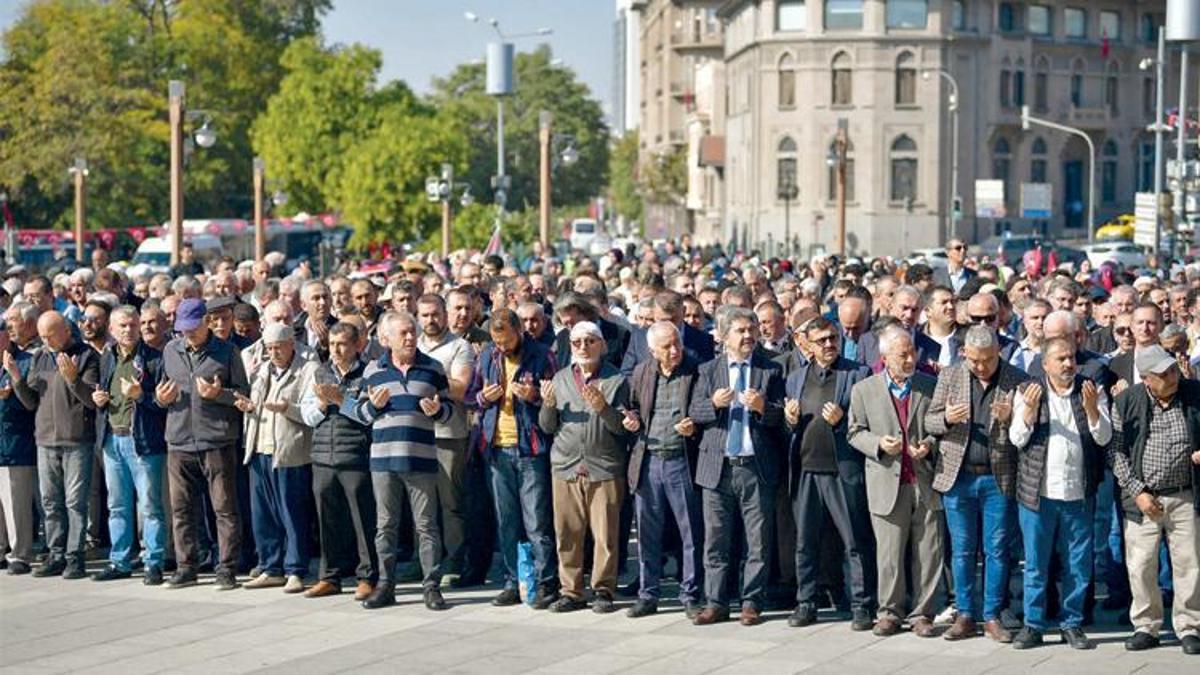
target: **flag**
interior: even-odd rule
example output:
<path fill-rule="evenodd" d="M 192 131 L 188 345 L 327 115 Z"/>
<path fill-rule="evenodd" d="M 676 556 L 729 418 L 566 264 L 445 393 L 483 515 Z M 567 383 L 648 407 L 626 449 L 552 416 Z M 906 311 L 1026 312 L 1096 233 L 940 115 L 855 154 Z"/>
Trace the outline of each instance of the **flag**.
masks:
<path fill-rule="evenodd" d="M 1106 59 L 1110 56 L 1111 47 L 1109 37 L 1106 29 L 1102 32 L 1101 51 L 1102 58 Z"/>
<path fill-rule="evenodd" d="M 484 252 L 485 256 L 496 255 L 503 256 L 504 251 L 501 239 L 501 232 L 500 225 L 497 223 L 490 239 Z"/>
<path fill-rule="evenodd" d="M 10 228 L 15 227 L 13 214 L 8 205 L 7 200 L 0 202 L 3 207 L 3 215 L 4 223 Z"/>

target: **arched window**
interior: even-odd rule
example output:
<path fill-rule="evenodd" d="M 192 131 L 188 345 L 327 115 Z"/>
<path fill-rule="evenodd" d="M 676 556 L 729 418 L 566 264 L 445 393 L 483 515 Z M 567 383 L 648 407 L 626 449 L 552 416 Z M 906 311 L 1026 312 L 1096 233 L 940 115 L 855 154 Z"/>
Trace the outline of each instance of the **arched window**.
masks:
<path fill-rule="evenodd" d="M 1035 59 L 1034 100 L 1034 110 L 1040 112 L 1044 112 L 1048 110 L 1049 63 L 1045 56 L 1039 56 Z"/>
<path fill-rule="evenodd" d="M 1046 159 L 1047 149 L 1045 141 L 1040 137 L 1036 137 L 1031 146 L 1030 181 L 1036 183 L 1046 183 L 1047 163 Z"/>
<path fill-rule="evenodd" d="M 778 75 L 778 108 L 783 109 L 790 109 L 795 107 L 796 101 L 796 74 L 792 54 L 785 53 L 779 60 Z"/>
<path fill-rule="evenodd" d="M 1023 59 L 1018 59 L 1015 68 L 1013 75 L 1013 80 L 1012 99 L 1014 107 L 1020 107 L 1025 105 L 1025 65 Z"/>
<path fill-rule="evenodd" d="M 1111 204 L 1117 201 L 1117 179 L 1119 152 L 1117 144 L 1110 138 L 1102 147 L 1102 153 L 1103 159 L 1101 167 L 1101 203 Z"/>
<path fill-rule="evenodd" d="M 902 52 L 897 59 L 895 71 L 895 105 L 916 105 L 916 87 L 917 73 L 915 59 L 911 52 Z"/>
<path fill-rule="evenodd" d="M 1119 115 L 1119 92 L 1120 66 L 1115 60 L 1108 64 L 1105 81 L 1105 104 L 1113 117 Z"/>
<path fill-rule="evenodd" d="M 891 180 L 890 199 L 894 202 L 911 200 L 915 201 L 917 197 L 917 180 L 918 158 L 916 143 L 907 135 L 901 135 L 892 143 L 890 152 Z"/>
<path fill-rule="evenodd" d="M 1007 108 L 1011 106 L 1012 76 L 1011 64 L 1008 58 L 1006 57 L 1001 60 L 1001 66 L 999 74 L 999 100 L 1001 108 Z"/>
<path fill-rule="evenodd" d="M 797 143 L 790 137 L 785 136 L 779 143 L 777 147 L 777 176 L 776 195 L 782 194 L 787 190 L 798 185 L 797 180 Z"/>
<path fill-rule="evenodd" d="M 851 105 L 853 101 L 852 94 L 852 73 L 850 56 L 845 52 L 839 52 L 832 61 L 832 105 Z"/>
<path fill-rule="evenodd" d="M 992 154 L 992 179 L 1004 181 L 1004 191 L 1006 204 L 1010 199 L 1012 194 L 1010 187 L 1011 171 L 1011 151 L 1009 143 L 1005 137 L 999 137 L 993 145 Z"/>
<path fill-rule="evenodd" d="M 846 202 L 853 202 L 855 198 L 855 171 L 854 144 L 847 138 L 846 149 Z M 837 167 L 835 162 L 828 167 L 828 186 L 827 199 L 834 202 L 837 198 Z M 836 139 L 829 144 L 827 157 L 836 156 L 837 152 Z"/>
<path fill-rule="evenodd" d="M 1081 59 L 1076 59 L 1072 65 L 1072 70 L 1070 78 L 1070 99 L 1073 106 L 1078 107 L 1082 107 L 1084 103 L 1084 79 L 1085 65 Z"/>

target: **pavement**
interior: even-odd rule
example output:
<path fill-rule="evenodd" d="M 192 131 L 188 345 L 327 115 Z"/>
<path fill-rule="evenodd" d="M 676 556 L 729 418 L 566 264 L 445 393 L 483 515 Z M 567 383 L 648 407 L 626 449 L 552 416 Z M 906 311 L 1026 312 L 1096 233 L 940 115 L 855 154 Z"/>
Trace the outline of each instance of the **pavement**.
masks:
<path fill-rule="evenodd" d="M 216 591 L 208 574 L 199 586 L 178 590 L 143 586 L 138 578 L 104 583 L 0 575 L 0 673 L 221 673 L 264 672 L 290 675 L 352 671 L 356 673 L 507 673 L 540 672 L 575 675 L 609 673 L 837 673 L 847 675 L 878 673 L 1036 673 L 1098 675 L 1103 673 L 1176 674 L 1199 671 L 1200 658 L 1183 655 L 1174 639 L 1149 652 L 1127 653 L 1122 644 L 1129 630 L 1112 622 L 1088 628 L 1098 648 L 1083 653 L 1072 650 L 1050 635 L 1046 646 L 1022 652 L 982 637 L 955 643 L 903 634 L 887 638 L 851 631 L 844 616 L 822 611 L 820 623 L 804 628 L 789 628 L 785 612 L 769 612 L 765 624 L 749 628 L 732 623 L 697 628 L 687 621 L 676 603 L 664 603 L 659 615 L 629 620 L 622 611 L 604 616 L 585 611 L 560 616 L 524 606 L 496 608 L 488 604 L 496 588 L 445 591 L 451 609 L 437 613 L 424 609 L 418 584 L 403 585 L 395 607 L 367 612 L 352 600 L 352 592 L 318 600 L 283 594 L 279 589 Z"/>

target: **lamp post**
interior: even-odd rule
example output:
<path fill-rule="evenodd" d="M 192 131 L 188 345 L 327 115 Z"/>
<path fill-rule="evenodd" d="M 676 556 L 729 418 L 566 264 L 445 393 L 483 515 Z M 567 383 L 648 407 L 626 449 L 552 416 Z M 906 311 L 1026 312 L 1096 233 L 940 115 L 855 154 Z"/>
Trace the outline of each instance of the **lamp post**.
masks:
<path fill-rule="evenodd" d="M 88 174 L 87 161 L 82 158 L 76 158 L 73 165 L 68 171 L 73 176 L 74 188 L 74 222 L 75 256 L 77 263 L 84 264 L 84 236 L 86 213 L 86 178 Z"/>
<path fill-rule="evenodd" d="M 540 172 L 539 189 L 540 202 L 539 221 L 539 237 L 543 250 L 549 250 L 550 236 L 552 171 L 560 166 L 572 166 L 578 159 L 578 152 L 575 147 L 575 138 L 569 134 L 558 134 L 553 132 L 553 112 L 543 110 L 539 114 L 539 168 Z M 567 144 L 564 149 L 559 149 L 563 144 Z"/>
<path fill-rule="evenodd" d="M 253 157 L 253 186 L 255 241 L 255 262 L 263 262 L 266 252 L 266 242 L 264 212 L 263 195 L 265 180 L 265 161 L 260 157 Z"/>
<path fill-rule="evenodd" d="M 945 68 L 927 69 L 922 72 L 923 79 L 929 79 L 932 74 L 936 73 L 949 84 L 950 90 L 947 108 L 951 114 L 950 149 L 951 160 L 950 195 L 947 201 L 947 215 L 944 221 L 944 229 L 941 240 L 946 241 L 954 230 L 955 205 L 958 198 L 958 154 L 957 150 L 958 128 L 958 83 L 951 73 Z"/>
<path fill-rule="evenodd" d="M 834 146 L 826 158 L 827 165 L 836 169 L 837 177 L 838 240 L 838 254 L 844 257 L 846 253 L 846 164 L 848 140 L 848 118 L 839 118 L 838 125 Z"/>
<path fill-rule="evenodd" d="M 784 183 L 780 185 L 777 191 L 777 197 L 783 200 L 784 204 L 785 225 L 784 240 L 783 244 L 784 256 L 790 258 L 792 254 L 792 242 L 790 226 L 790 202 L 798 197 L 798 188 L 795 183 L 795 175 L 788 174 L 787 179 Z"/>
<path fill-rule="evenodd" d="M 203 117 L 204 121 L 194 135 L 195 144 L 203 148 L 211 148 L 216 142 L 216 134 L 211 125 L 211 119 L 206 111 L 200 110 L 186 111 L 185 106 L 185 84 L 178 80 L 171 80 L 168 87 L 170 138 L 170 211 L 169 234 L 171 255 L 170 260 L 172 266 L 178 264 L 183 240 L 182 226 L 184 209 L 183 168 L 186 152 L 184 126 L 186 120 Z"/>
<path fill-rule="evenodd" d="M 1094 243 L 1094 207 L 1095 197 L 1094 193 L 1095 153 L 1094 143 L 1088 134 L 1079 129 L 1029 115 L 1029 105 L 1023 105 L 1021 109 L 1022 130 L 1028 130 L 1031 124 L 1060 131 L 1082 137 L 1089 149 L 1088 201 L 1086 226 L 1088 243 Z"/>
<path fill-rule="evenodd" d="M 1165 42 L 1165 27 L 1160 27 L 1158 32 L 1157 55 L 1155 59 L 1145 58 L 1139 64 L 1139 69 L 1145 71 L 1154 66 L 1156 75 L 1155 89 L 1156 93 L 1155 110 L 1155 122 L 1146 129 L 1155 133 L 1155 153 L 1154 190 L 1160 205 L 1163 198 L 1164 168 L 1164 135 L 1168 128 L 1163 121 L 1164 107 L 1165 63 L 1166 59 Z M 1163 222 L 1166 212 L 1160 208 L 1155 220 L 1154 251 L 1160 251 Z"/>

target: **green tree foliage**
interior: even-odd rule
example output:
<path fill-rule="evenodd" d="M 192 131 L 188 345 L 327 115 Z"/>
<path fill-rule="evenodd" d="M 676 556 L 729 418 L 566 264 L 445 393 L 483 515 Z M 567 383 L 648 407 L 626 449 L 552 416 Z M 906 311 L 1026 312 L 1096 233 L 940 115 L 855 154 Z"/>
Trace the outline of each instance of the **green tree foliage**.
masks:
<path fill-rule="evenodd" d="M 643 212 L 643 202 L 639 184 L 638 155 L 639 136 L 637 130 L 632 130 L 614 142 L 609 161 L 609 198 L 615 212 L 630 220 L 641 221 Z"/>
<path fill-rule="evenodd" d="M 8 190 L 18 222 L 23 225 L 60 225 L 71 221 L 71 191 L 66 169 L 77 156 L 89 160 L 89 224 L 95 227 L 163 221 L 168 214 L 168 166 L 167 82 L 175 78 L 186 83 L 188 108 L 209 110 L 219 139 L 216 147 L 190 151 L 185 179 L 185 210 L 192 215 L 246 215 L 250 208 L 250 172 L 249 127 L 280 80 L 279 56 L 290 41 L 315 32 L 330 0 L 127 0 L 119 3 L 96 0 L 32 0 L 0 38 L 3 49 L 0 72 L 0 185 Z"/>
<path fill-rule="evenodd" d="M 642 163 L 640 171 L 642 193 L 651 201 L 663 204 L 682 204 L 687 192 L 687 148 L 674 148 L 668 152 L 648 159 Z"/>
<path fill-rule="evenodd" d="M 505 131 L 506 173 L 511 176 L 512 186 L 508 196 L 508 207 L 516 212 L 539 202 L 539 112 L 546 109 L 554 114 L 554 132 L 574 136 L 579 158 L 575 165 L 557 167 L 552 183 L 552 201 L 556 206 L 582 203 L 599 194 L 605 184 L 608 165 L 608 134 L 600 105 L 569 68 L 553 65 L 550 48 L 543 46 L 532 52 L 517 54 L 515 60 L 515 95 L 505 98 Z M 462 178 L 471 184 L 473 193 L 486 202 L 493 201 L 489 178 L 495 173 L 497 108 L 495 98 L 485 93 L 486 70 L 484 64 L 467 64 L 457 67 L 447 78 L 434 80 L 433 102 L 461 128 L 467 130 L 470 140 L 469 172 Z"/>

